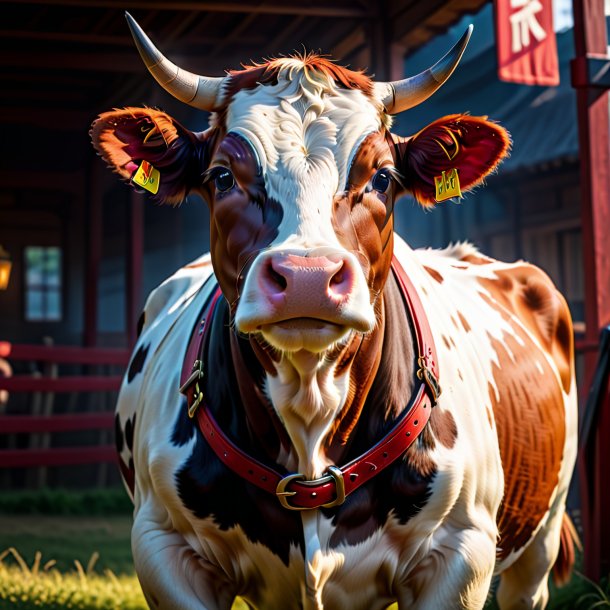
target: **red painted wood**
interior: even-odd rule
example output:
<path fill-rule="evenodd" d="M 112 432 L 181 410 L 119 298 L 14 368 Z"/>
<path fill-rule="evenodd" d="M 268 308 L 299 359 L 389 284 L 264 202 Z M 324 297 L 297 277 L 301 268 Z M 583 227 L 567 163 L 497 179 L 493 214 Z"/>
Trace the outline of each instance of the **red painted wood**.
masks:
<path fill-rule="evenodd" d="M 89 364 L 111 364 L 124 366 L 128 364 L 130 356 L 129 350 L 121 349 L 86 348 L 74 346 L 49 346 L 22 344 L 13 344 L 6 342 L 0 342 L 0 356 L 13 360 L 32 361 L 38 361 L 58 363 Z"/>
<path fill-rule="evenodd" d="M 110 444 L 102 446 L 92 446 L 61 448 L 39 449 L 20 449 L 0 450 L 0 468 L 10 468 L 40 466 L 62 466 L 109 462 L 116 462 L 117 458 L 116 448 Z"/>
<path fill-rule="evenodd" d="M 608 101 L 608 92 L 591 86 L 577 88 L 577 101 L 581 182 L 581 206 L 585 287 L 585 317 L 586 327 L 585 342 L 596 342 L 601 328 L 610 322 L 610 241 L 607 236 L 610 223 L 610 149 Z M 600 480 L 586 483 L 595 486 L 592 505 L 583 495 L 583 523 L 585 530 L 585 572 L 596 581 L 610 569 L 610 523 L 607 517 L 610 512 L 610 497 L 607 484 Z M 604 13 L 604 0 L 573 0 L 576 68 L 588 54 L 607 55 L 606 19 Z M 610 437 L 610 403 L 606 400 L 597 431 L 593 472 L 606 473 L 610 470 L 610 454 L 606 440 Z M 594 351 L 585 352 L 585 364 L 586 388 L 590 385 L 595 370 L 596 356 Z M 587 470 L 581 459 L 579 471 L 583 477 Z"/>
<path fill-rule="evenodd" d="M 599 347 L 599 340 L 589 340 L 591 341 L 583 340 L 576 340 L 574 346 L 575 352 L 580 352 L 584 353 L 587 352 L 592 351 L 596 353 Z"/>
<path fill-rule="evenodd" d="M 106 391 L 118 391 L 123 377 L 117 376 L 99 377 L 67 376 L 59 378 L 42 378 L 26 376 L 15 376 L 10 378 L 0 378 L 0 389 L 5 389 L 11 392 L 83 392 Z"/>
<path fill-rule="evenodd" d="M 83 279 L 84 293 L 84 345 L 89 346 L 95 346 L 97 342 L 98 310 L 98 291 L 100 270 L 102 255 L 103 211 L 104 180 L 106 171 L 96 156 L 92 161 L 90 187 L 87 194 L 89 201 L 87 208 L 87 242 L 85 275 Z"/>
<path fill-rule="evenodd" d="M 131 347 L 135 344 L 137 323 L 142 305 L 142 277 L 144 242 L 144 196 L 136 191 L 132 191 L 128 215 L 127 262 L 126 287 L 126 327 L 128 343 Z"/>
<path fill-rule="evenodd" d="M 25 432 L 32 433 L 77 431 L 95 429 L 113 429 L 115 414 L 110 412 L 94 413 L 61 414 L 48 416 L 29 416 L 16 415 L 0 416 L 0 433 L 7 434 Z"/>

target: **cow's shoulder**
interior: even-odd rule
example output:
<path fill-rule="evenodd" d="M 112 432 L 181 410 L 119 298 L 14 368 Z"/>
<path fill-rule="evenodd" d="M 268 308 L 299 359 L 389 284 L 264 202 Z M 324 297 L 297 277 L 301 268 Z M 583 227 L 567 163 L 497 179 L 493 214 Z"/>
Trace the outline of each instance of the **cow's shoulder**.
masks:
<path fill-rule="evenodd" d="M 183 341 L 185 345 L 194 323 L 194 316 L 198 315 L 206 296 L 215 286 L 215 282 L 211 281 L 213 272 L 209 254 L 205 255 L 180 269 L 151 292 L 147 299 L 138 324 L 138 338 L 124 376 L 115 411 L 115 438 L 119 459 L 119 463 L 125 484 L 132 496 L 134 491 L 134 464 L 133 457 L 137 425 L 141 417 L 146 392 L 145 373 L 166 343 L 169 332 L 177 332 L 184 335 Z M 179 374 L 171 367 L 165 367 L 169 376 Z M 167 361 L 175 365 L 176 370 L 182 363 L 175 359 Z"/>
<path fill-rule="evenodd" d="M 573 332 L 570 312 L 567 303 L 550 278 L 542 269 L 524 261 L 509 263 L 501 262 L 480 253 L 472 244 L 462 242 L 441 250 L 426 249 L 414 251 L 415 257 L 436 294 L 444 294 L 461 321 L 473 318 L 464 324 L 468 330 L 474 322 L 482 324 L 494 317 L 477 315 L 483 310 L 493 310 L 508 322 L 520 324 L 530 337 L 555 363 L 564 390 L 569 393 L 573 372 Z"/>

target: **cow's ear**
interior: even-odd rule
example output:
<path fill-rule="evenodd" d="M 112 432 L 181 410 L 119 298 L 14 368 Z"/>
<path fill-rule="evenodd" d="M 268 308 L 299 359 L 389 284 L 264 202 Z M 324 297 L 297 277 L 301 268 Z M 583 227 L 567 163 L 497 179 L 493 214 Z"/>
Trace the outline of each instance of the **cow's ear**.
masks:
<path fill-rule="evenodd" d="M 125 108 L 102 113 L 93 124 L 90 133 L 94 147 L 111 168 L 136 188 L 142 188 L 150 192 L 159 203 L 179 204 L 191 190 L 201 185 L 201 174 L 205 171 L 208 158 L 205 138 L 186 129 L 164 112 L 150 108 Z"/>
<path fill-rule="evenodd" d="M 399 171 L 403 174 L 403 184 L 423 206 L 430 206 L 455 194 L 459 183 L 460 191 L 467 191 L 480 184 L 508 153 L 511 143 L 508 131 L 484 117 L 475 117 L 467 115 L 451 115 L 442 118 L 429 125 L 414 136 L 397 142 Z"/>

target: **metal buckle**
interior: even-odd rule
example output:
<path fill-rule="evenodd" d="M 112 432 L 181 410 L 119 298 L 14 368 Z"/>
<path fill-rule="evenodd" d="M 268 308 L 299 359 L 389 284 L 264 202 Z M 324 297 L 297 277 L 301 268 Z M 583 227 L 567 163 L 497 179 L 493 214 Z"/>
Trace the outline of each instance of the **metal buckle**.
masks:
<path fill-rule="evenodd" d="M 204 376 L 203 367 L 203 362 L 197 358 L 193 365 L 191 374 L 184 384 L 179 389 L 180 393 L 187 394 L 189 388 L 195 383 L 194 394 L 195 401 L 188 407 L 188 414 L 189 418 L 193 418 L 197 409 L 201 403 L 204 397 L 203 393 L 200 388 L 199 383 Z"/>
<path fill-rule="evenodd" d="M 432 394 L 433 406 L 437 403 L 442 391 L 441 387 L 437 378 L 429 367 L 427 366 L 425 357 L 419 356 L 418 359 L 418 366 L 420 367 L 417 372 L 417 376 L 420 380 L 424 381 Z"/>
<path fill-rule="evenodd" d="M 316 508 L 324 507 L 329 508 L 341 505 L 345 502 L 346 497 L 344 477 L 342 472 L 337 466 L 329 466 L 327 475 L 315 480 L 306 480 L 304 474 L 294 474 L 288 475 L 280 480 L 276 489 L 276 495 L 281 505 L 285 508 L 296 511 L 313 510 L 307 507 L 300 507 L 291 505 L 288 501 L 289 497 L 296 495 L 295 491 L 287 491 L 288 484 L 295 480 L 299 480 L 303 481 L 305 485 L 319 485 L 331 479 L 335 481 L 335 499 Z"/>
<path fill-rule="evenodd" d="M 288 475 L 281 479 L 278 484 L 276 490 L 276 495 L 281 505 L 290 510 L 307 510 L 307 507 L 296 507 L 289 504 L 286 497 L 295 496 L 297 492 L 286 491 L 286 487 L 291 481 L 298 480 L 305 480 L 305 476 L 301 474 L 291 474 L 293 475 Z"/>

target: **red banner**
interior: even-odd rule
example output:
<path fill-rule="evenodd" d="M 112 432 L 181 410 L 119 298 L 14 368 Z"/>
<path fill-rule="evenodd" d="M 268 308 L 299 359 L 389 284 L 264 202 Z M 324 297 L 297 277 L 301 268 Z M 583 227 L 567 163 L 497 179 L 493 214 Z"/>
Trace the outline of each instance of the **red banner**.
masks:
<path fill-rule="evenodd" d="M 555 86 L 559 84 L 559 71 L 556 40 L 553 24 L 552 0 L 495 0 L 498 61 L 498 75 L 500 80 L 530 85 Z"/>

